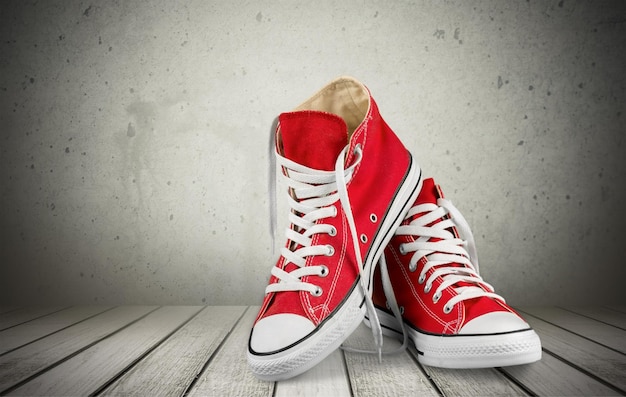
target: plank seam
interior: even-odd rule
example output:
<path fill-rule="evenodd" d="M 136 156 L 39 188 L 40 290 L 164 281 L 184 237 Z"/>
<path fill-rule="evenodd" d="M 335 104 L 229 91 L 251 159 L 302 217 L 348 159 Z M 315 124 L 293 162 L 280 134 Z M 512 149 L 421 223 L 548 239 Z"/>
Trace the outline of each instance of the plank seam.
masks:
<path fill-rule="evenodd" d="M 623 311 L 613 307 L 601 306 L 604 308 L 608 310 L 610 310 L 614 312 L 622 314 L 626 314 L 626 312 Z"/>
<path fill-rule="evenodd" d="M 139 317 L 120 328 L 83 347 L 56 362 L 51 364 L 4 390 L 0 391 L 0 395 L 6 394 L 22 386 L 46 372 L 58 366 L 104 340 L 118 333 L 139 321 L 160 308 L 161 307 L 156 307 L 156 308 Z"/>
<path fill-rule="evenodd" d="M 112 384 L 123 376 L 132 369 L 135 365 L 141 361 L 150 354 L 157 348 L 163 344 L 163 343 L 187 324 L 200 313 L 208 307 L 206 306 L 194 313 L 173 330 L 163 337 L 157 342 L 125 367 L 110 379 L 92 393 L 91 392 L 90 396 L 96 396 L 100 394 L 106 390 Z"/>
<path fill-rule="evenodd" d="M 588 370 L 573 363 L 562 357 L 558 354 L 545 348 L 542 348 L 543 352 L 548 354 L 567 365 L 586 375 L 602 384 L 607 387 L 621 394 L 622 395 L 626 395 L 626 391 L 625 391 L 605 380 L 594 374 Z"/>
<path fill-rule="evenodd" d="M 421 364 L 418 359 L 418 354 L 416 349 L 414 345 L 410 344 L 407 348 L 409 357 L 412 359 L 418 368 L 430 383 L 437 393 L 441 396 L 445 396 L 444 392 L 430 375 L 426 372 Z"/>
<path fill-rule="evenodd" d="M 12 325 L 5 328 L 0 329 L 0 331 L 8 330 L 9 329 L 41 318 L 57 313 L 61 311 L 66 310 L 72 307 L 73 306 L 66 306 L 68 307 L 63 307 L 55 311 L 38 316 L 22 322 L 17 324 Z"/>
<path fill-rule="evenodd" d="M 348 384 L 348 389 L 351 397 L 355 397 L 354 391 L 352 385 L 352 381 L 350 375 L 350 373 L 345 355 L 345 351 L 343 349 L 339 349 L 342 361 L 346 376 L 346 380 Z"/>
<path fill-rule="evenodd" d="M 530 396 L 534 397 L 538 396 L 538 394 L 532 391 L 530 387 L 519 381 L 513 376 L 506 371 L 506 370 L 501 367 L 495 367 L 495 370 L 502 374 L 503 376 L 518 387 L 525 393 Z"/>
<path fill-rule="evenodd" d="M 79 324 L 83 322 L 105 313 L 108 311 L 112 310 L 116 307 L 111 307 L 100 312 L 94 314 L 81 320 L 49 333 L 38 338 L 32 340 L 19 346 L 13 348 L 5 352 L 0 353 L 0 357 L 7 354 L 33 343 L 45 338 L 62 331 L 66 329 Z"/>
<path fill-rule="evenodd" d="M 621 330 L 626 331 L 626 329 L 616 325 L 591 317 L 587 315 L 576 312 L 567 308 L 563 307 L 555 306 L 558 308 L 576 315 L 584 317 L 592 320 Z"/>
<path fill-rule="evenodd" d="M 206 370 L 209 366 L 212 361 L 215 357 L 221 350 L 225 343 L 228 339 L 232 333 L 234 329 L 238 326 L 242 319 L 251 307 L 248 306 L 234 323 L 230 330 L 226 334 L 216 348 L 208 358 L 207 360 L 197 373 L 194 376 L 192 381 L 183 392 L 181 395 L 183 397 L 187 396 L 197 383 L 201 376 Z M 276 389 L 274 386 L 274 390 Z"/>
<path fill-rule="evenodd" d="M 626 353 L 623 352 L 605 344 L 597 341 L 561 326 L 550 321 L 544 318 L 529 313 L 519 309 L 515 309 L 527 315 L 535 318 L 545 322 L 549 324 L 565 331 L 569 333 L 577 336 L 587 340 L 595 344 L 602 346 L 606 348 L 622 355 L 626 355 Z"/>
<path fill-rule="evenodd" d="M 12 308 L 6 311 L 0 311 L 1 316 L 2 315 L 6 314 L 19 310 L 23 309 L 26 307 L 19 306 L 18 307 Z"/>

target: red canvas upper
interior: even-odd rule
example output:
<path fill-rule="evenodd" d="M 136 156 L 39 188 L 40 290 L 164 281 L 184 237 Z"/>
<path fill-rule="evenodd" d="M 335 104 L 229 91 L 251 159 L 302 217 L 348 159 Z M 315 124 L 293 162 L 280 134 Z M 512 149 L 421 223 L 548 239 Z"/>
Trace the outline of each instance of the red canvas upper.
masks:
<path fill-rule="evenodd" d="M 476 298 L 462 301 L 453 306 L 453 310 L 447 314 L 443 311 L 443 307 L 449 299 L 457 294 L 454 288 L 471 285 L 476 286 L 481 284 L 467 283 L 459 283 L 444 289 L 441 298 L 437 303 L 433 303 L 433 295 L 438 287 L 443 281 L 442 277 L 436 278 L 429 293 L 424 291 L 425 285 L 418 282 L 419 274 L 428 260 L 426 255 L 418 263 L 417 268 L 413 273 L 409 269 L 409 263 L 412 253 L 402 254 L 399 248 L 401 244 L 414 241 L 418 236 L 396 235 L 387 247 L 385 253 L 389 274 L 398 305 L 403 308 L 403 319 L 414 328 L 424 333 L 437 334 L 456 334 L 467 322 L 486 313 L 501 311 L 515 312 L 501 300 L 485 297 Z M 443 198 L 443 194 L 439 186 L 435 184 L 434 179 L 424 179 L 423 187 L 414 205 L 429 203 L 437 204 L 437 198 Z M 378 268 L 375 274 L 375 280 L 373 301 L 380 308 L 385 308 L 386 300 L 383 290 Z M 407 224 L 413 219 L 423 214 L 418 214 L 410 219 L 406 219 L 402 224 Z M 438 267 L 434 267 L 426 275 L 427 279 Z M 452 230 L 453 235 L 458 235 L 457 230 Z M 451 266 L 466 266 L 458 263 Z M 438 241 L 432 237 L 429 241 Z M 434 220 L 433 224 L 442 220 Z"/>

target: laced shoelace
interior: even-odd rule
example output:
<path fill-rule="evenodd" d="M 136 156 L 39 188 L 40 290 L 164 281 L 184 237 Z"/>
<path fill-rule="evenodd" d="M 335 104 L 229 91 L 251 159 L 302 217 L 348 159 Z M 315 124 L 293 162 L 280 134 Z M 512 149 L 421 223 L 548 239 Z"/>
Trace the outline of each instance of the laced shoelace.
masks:
<path fill-rule="evenodd" d="M 270 273 L 280 281 L 267 285 L 265 293 L 304 290 L 316 296 L 322 295 L 322 291 L 320 287 L 310 282 L 303 282 L 301 278 L 308 275 L 325 276 L 329 270 L 324 266 L 306 266 L 306 258 L 310 256 L 323 255 L 331 256 L 334 252 L 331 246 L 321 245 L 312 245 L 313 235 L 324 233 L 334 235 L 338 232 L 332 225 L 318 224 L 319 220 L 337 215 L 337 208 L 333 205 L 338 199 L 343 209 L 350 230 L 359 272 L 360 285 L 365 297 L 366 309 L 372 323 L 372 330 L 380 361 L 383 341 L 382 330 L 371 297 L 371 289 L 366 286 L 364 274 L 372 274 L 369 268 L 364 269 L 359 244 L 358 236 L 347 191 L 347 185 L 353 175 L 354 170 L 361 160 L 362 152 L 360 145 L 356 145 L 354 152 L 356 158 L 352 165 L 344 169 L 345 157 L 349 147 L 345 146 L 335 161 L 335 171 L 322 171 L 306 167 L 282 156 L 273 149 L 270 174 L 270 232 L 274 246 L 276 223 L 276 197 L 274 193 L 276 189 L 276 161 L 283 170 L 282 176 L 292 193 L 288 198 L 288 203 L 291 209 L 289 216 L 290 225 L 286 230 L 286 237 L 292 243 L 281 249 L 281 254 L 286 260 L 285 265 L 291 262 L 298 268 L 289 272 L 275 266 Z M 360 350 L 342 346 L 347 351 L 365 352 Z"/>
<path fill-rule="evenodd" d="M 428 203 L 416 205 L 409 210 L 406 219 L 421 213 L 424 213 L 406 225 L 400 225 L 395 234 L 419 236 L 414 242 L 400 244 L 399 249 L 401 254 L 408 254 L 413 253 L 409 263 L 409 270 L 413 272 L 417 270 L 417 264 L 423 257 L 427 259 L 419 275 L 418 283 L 425 284 L 424 291 L 429 293 L 435 280 L 440 276 L 443 280 L 433 294 L 433 302 L 438 302 L 442 295 L 443 290 L 452 286 L 457 293 L 446 302 L 443 309 L 446 314 L 451 312 L 455 304 L 467 300 L 482 297 L 490 297 L 504 302 L 504 298 L 494 292 L 494 288 L 483 280 L 479 273 L 479 267 L 475 242 L 469 225 L 458 209 L 447 199 L 439 198 L 436 204 Z M 459 238 L 451 232 L 452 228 L 456 228 Z M 428 273 L 431 269 L 435 270 L 427 277 Z M 435 241 L 428 241 L 432 238 L 441 240 Z"/>

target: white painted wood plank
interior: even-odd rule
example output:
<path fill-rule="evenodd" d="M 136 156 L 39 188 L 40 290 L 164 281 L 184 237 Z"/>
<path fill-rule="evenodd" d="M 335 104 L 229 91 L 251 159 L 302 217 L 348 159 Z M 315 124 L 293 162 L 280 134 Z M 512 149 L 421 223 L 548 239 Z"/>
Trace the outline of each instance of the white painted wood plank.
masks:
<path fill-rule="evenodd" d="M 105 312 L 86 321 L 82 322 L 4 355 L 0 356 L 0 393 L 56 363 L 127 325 L 156 308 L 155 306 L 125 306 Z"/>
<path fill-rule="evenodd" d="M 555 307 L 534 307 L 532 308 L 525 308 L 524 311 L 552 324 L 562 327 L 572 332 L 585 337 L 626 354 L 626 331 L 618 328 L 562 309 Z"/>
<path fill-rule="evenodd" d="M 46 307 L 31 307 L 10 311 L 0 315 L 0 331 L 32 320 L 61 310 L 67 307 L 59 306 L 50 306 Z"/>
<path fill-rule="evenodd" d="M 277 382 L 274 397 L 320 397 L 333 396 L 338 397 L 347 396 L 351 396 L 350 386 L 345 365 L 343 354 L 342 350 L 337 350 L 317 365 L 308 371 L 300 375 L 290 379 Z"/>
<path fill-rule="evenodd" d="M 127 372 L 119 379 L 104 390 L 101 395 L 164 396 L 181 396 L 195 378 L 240 317 L 246 308 L 242 306 L 217 306 L 215 307 L 206 307 L 190 321 Z"/>
<path fill-rule="evenodd" d="M 457 396 L 499 396 L 503 395 L 512 396 L 525 396 L 529 395 L 513 382 L 508 379 L 501 373 L 493 368 L 469 369 L 452 369 L 423 366 L 424 370 L 431 378 L 444 395 Z M 411 353 L 417 356 L 416 350 L 412 346 Z"/>
<path fill-rule="evenodd" d="M 385 395 L 392 396 L 439 396 L 438 392 L 407 351 L 396 354 L 383 355 L 382 363 L 378 363 L 378 356 L 374 354 L 354 353 L 346 351 L 344 353 L 352 390 L 354 396 L 381 396 Z M 344 345 L 360 349 L 374 350 L 375 348 L 371 330 L 362 323 L 347 340 Z M 391 351 L 401 345 L 397 340 L 385 337 L 383 351 Z"/>
<path fill-rule="evenodd" d="M 541 361 L 526 365 L 513 366 L 509 367 L 502 367 L 502 370 L 506 372 L 534 394 L 540 396 L 544 395 L 551 396 L 605 396 L 619 395 L 621 394 L 593 378 L 583 373 L 548 353 L 544 352 Z"/>
<path fill-rule="evenodd" d="M 540 337 L 543 348 L 548 351 L 616 387 L 626 393 L 626 378 L 623 373 L 626 369 L 626 356 L 622 354 L 555 326 L 526 313 L 524 318 L 536 331 Z"/>
<path fill-rule="evenodd" d="M 254 376 L 248 367 L 246 356 L 248 339 L 252 325 L 258 311 L 259 307 L 250 307 L 228 337 L 190 390 L 188 396 L 192 397 L 205 396 L 245 396 L 249 397 L 260 396 L 272 396 L 274 389 L 275 383 L 260 380 Z"/>
<path fill-rule="evenodd" d="M 12 391 L 7 395 L 54 396 L 88 395 L 93 393 L 132 364 L 150 349 L 161 341 L 178 327 L 198 312 L 202 307 L 180 306 L 160 307 L 143 318 L 58 365 L 54 367 L 20 387 Z"/>
<path fill-rule="evenodd" d="M 0 332 L 0 355 L 26 344 L 51 334 L 109 309 L 111 307 L 99 306 L 82 306 L 80 307 L 74 307 L 50 314 L 4 330 Z"/>
<path fill-rule="evenodd" d="M 624 313 L 609 309 L 600 307 L 565 307 L 564 309 L 577 313 L 584 316 L 589 317 L 594 319 L 614 326 L 623 329 L 621 330 L 626 330 L 626 313 Z"/>

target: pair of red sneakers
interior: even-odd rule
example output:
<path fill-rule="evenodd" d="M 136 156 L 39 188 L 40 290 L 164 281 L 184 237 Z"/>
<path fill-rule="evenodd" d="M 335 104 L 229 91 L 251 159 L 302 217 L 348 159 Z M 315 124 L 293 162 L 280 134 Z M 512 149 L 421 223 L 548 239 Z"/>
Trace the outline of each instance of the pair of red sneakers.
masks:
<path fill-rule="evenodd" d="M 364 318 L 371 327 L 380 352 L 383 333 L 412 339 L 423 364 L 451 368 L 492 367 L 528 363 L 541 359 L 541 346 L 538 336 L 479 275 L 475 246 L 469 227 L 459 211 L 446 199 L 431 178 L 423 180 L 420 169 L 409 152 L 381 117 L 368 89 L 354 78 L 342 77 L 330 83 L 292 112 L 280 114 L 276 131 L 276 158 L 288 187 L 290 212 L 285 245 L 271 275 L 263 303 L 250 335 L 248 347 L 248 362 L 253 373 L 263 380 L 280 380 L 295 376 L 313 367 L 340 346 Z"/>

